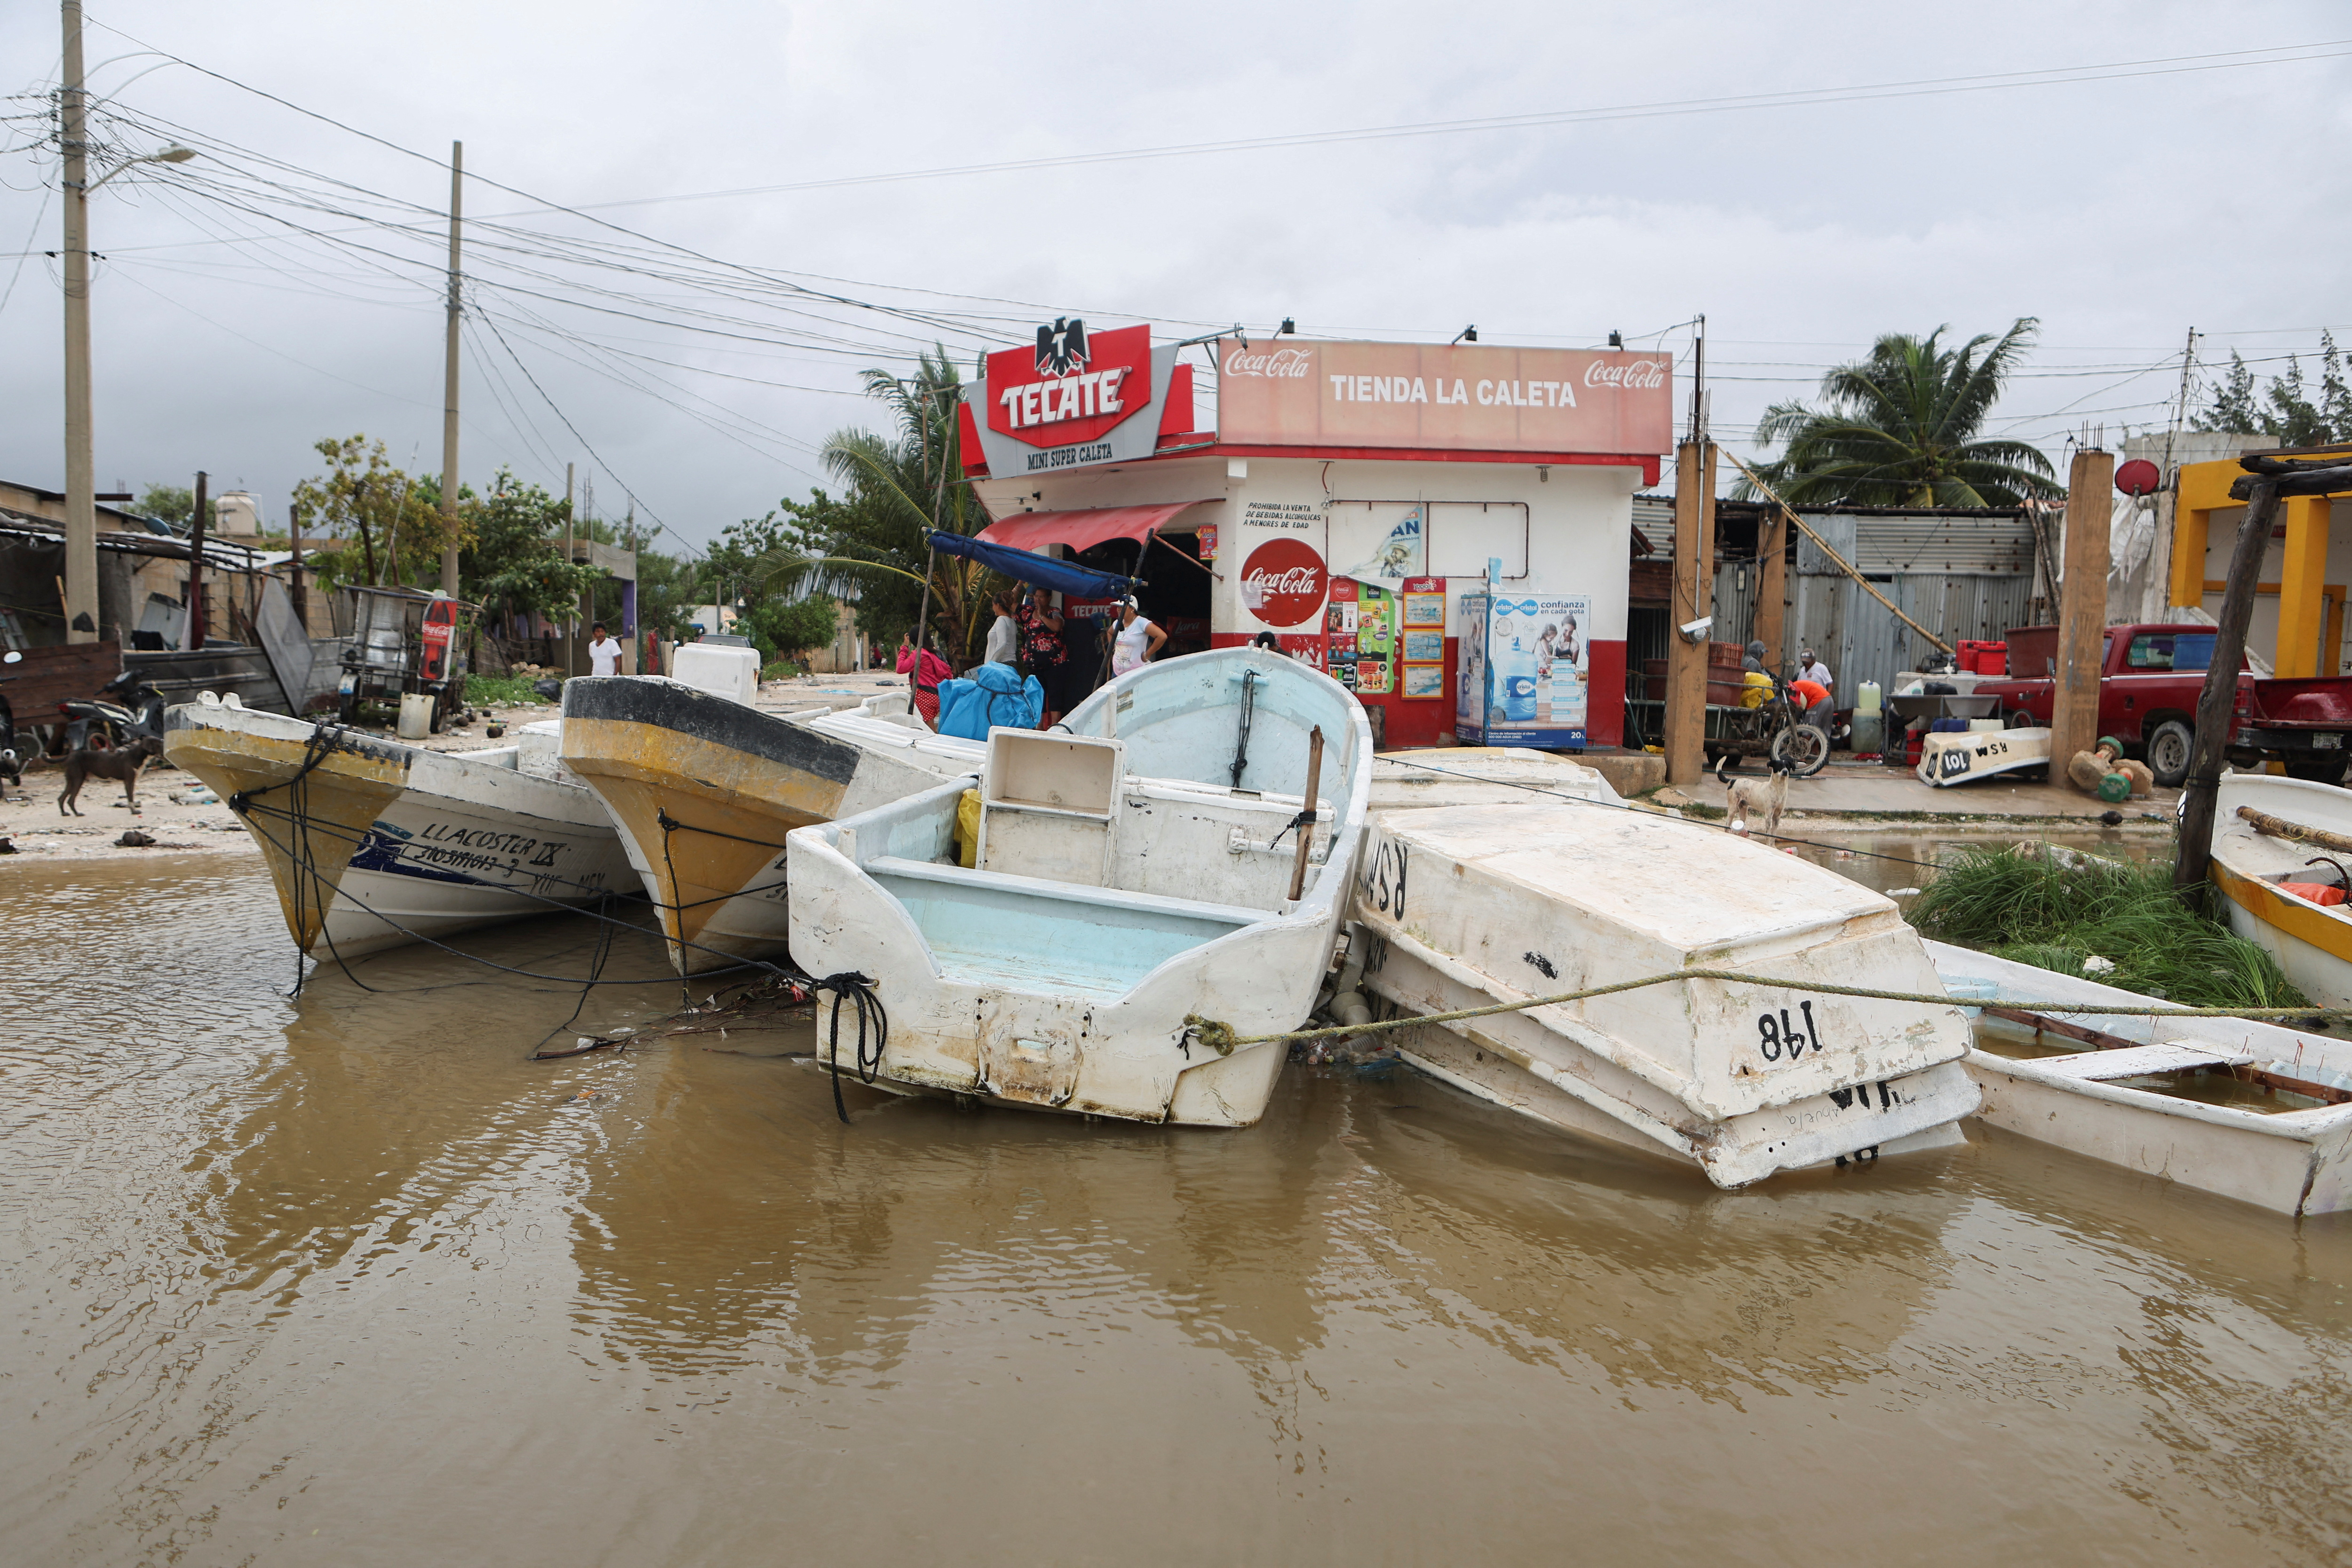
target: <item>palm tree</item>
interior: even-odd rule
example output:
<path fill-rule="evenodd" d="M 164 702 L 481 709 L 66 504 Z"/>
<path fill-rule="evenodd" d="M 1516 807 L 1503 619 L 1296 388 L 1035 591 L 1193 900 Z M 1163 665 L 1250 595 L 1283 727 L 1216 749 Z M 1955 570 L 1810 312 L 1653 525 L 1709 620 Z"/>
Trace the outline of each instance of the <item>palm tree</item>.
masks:
<path fill-rule="evenodd" d="M 1789 401 L 1769 408 L 1757 428 L 1761 444 L 1785 445 L 1780 456 L 1758 470 L 1779 495 L 1791 503 L 1894 506 L 2010 507 L 2063 493 L 2048 457 L 2025 442 L 1977 439 L 2007 377 L 2032 342 L 2039 321 L 2021 317 L 2004 335 L 1979 334 L 1955 350 L 1939 346 L 1943 326 L 1922 338 L 1895 333 L 1878 338 L 1867 358 L 1832 369 L 1821 382 L 1822 409 Z"/>
<path fill-rule="evenodd" d="M 810 501 L 783 503 L 795 518 L 795 550 L 782 551 L 761 563 L 771 588 L 800 586 L 857 601 L 860 625 L 873 633 L 913 625 L 929 586 L 931 624 L 953 664 L 968 664 L 985 625 L 974 612 L 996 579 L 978 563 L 945 555 L 933 559 L 926 539 L 930 529 L 973 535 L 992 521 L 964 478 L 959 447 L 960 375 L 943 346 L 919 356 L 914 375 L 902 377 L 877 368 L 862 372 L 866 392 L 889 407 L 897 428 L 894 436 L 855 428 L 837 432 L 820 449 L 827 472 L 845 487 L 839 499 L 818 491 Z"/>

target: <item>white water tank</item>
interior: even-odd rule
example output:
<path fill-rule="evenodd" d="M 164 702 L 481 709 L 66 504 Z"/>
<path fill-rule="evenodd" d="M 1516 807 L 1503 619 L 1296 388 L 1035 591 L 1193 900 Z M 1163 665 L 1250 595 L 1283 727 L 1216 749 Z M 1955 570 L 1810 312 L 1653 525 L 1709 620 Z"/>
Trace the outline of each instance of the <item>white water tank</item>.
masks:
<path fill-rule="evenodd" d="M 761 663 L 759 650 L 734 638 L 722 643 L 707 637 L 703 641 L 678 646 L 674 653 L 670 673 L 673 679 L 716 695 L 750 706 L 756 698 Z"/>
<path fill-rule="evenodd" d="M 208 526 L 216 536 L 230 538 L 257 538 L 261 531 L 258 507 L 253 497 L 247 492 L 233 490 L 221 493 L 214 501 L 214 521 Z"/>

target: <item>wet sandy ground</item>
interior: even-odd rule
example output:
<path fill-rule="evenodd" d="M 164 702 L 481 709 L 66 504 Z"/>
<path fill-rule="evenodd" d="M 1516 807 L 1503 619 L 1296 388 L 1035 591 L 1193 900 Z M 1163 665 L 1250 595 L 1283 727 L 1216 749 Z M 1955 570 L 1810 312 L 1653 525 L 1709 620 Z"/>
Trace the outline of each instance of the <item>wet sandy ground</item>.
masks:
<path fill-rule="evenodd" d="M 0 1538 L 10 1563 L 677 1564 L 969 1563 L 2322 1563 L 2352 1554 L 2352 1225 L 2284 1219 L 1995 1134 L 1956 1152 L 1716 1194 L 1692 1175 L 1549 1135 L 1420 1080 L 1291 1068 L 1263 1125 L 1237 1134 L 1124 1127 L 852 1094 L 845 1127 L 818 1073 L 764 1053 L 809 1047 L 807 1029 L 531 1064 L 533 1045 L 667 1011 L 673 986 L 581 993 L 425 954 L 393 955 L 284 998 L 296 967 L 256 859 L 177 856 L 169 862 L 11 866 L 0 885 L 11 956 L 0 969 Z M 560 916 L 483 942 L 500 961 L 549 976 L 583 971 L 592 928 Z M 652 945 L 629 938 L 615 971 L 656 974 Z"/>

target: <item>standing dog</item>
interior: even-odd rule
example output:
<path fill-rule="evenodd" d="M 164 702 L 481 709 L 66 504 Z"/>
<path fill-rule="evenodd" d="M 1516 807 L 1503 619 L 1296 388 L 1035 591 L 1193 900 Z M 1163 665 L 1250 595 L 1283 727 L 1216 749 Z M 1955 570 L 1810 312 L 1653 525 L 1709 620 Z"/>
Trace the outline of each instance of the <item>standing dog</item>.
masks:
<path fill-rule="evenodd" d="M 1727 755 L 1718 764 L 1717 779 L 1727 787 L 1727 827 L 1741 836 L 1761 835 L 1769 840 L 1775 839 L 1787 800 L 1789 781 L 1787 767 L 1777 758 L 1769 760 L 1770 775 L 1764 779 L 1734 778 L 1731 773 L 1733 759 Z"/>
<path fill-rule="evenodd" d="M 136 785 L 145 767 L 161 755 L 162 742 L 152 737 L 144 737 L 125 747 L 94 749 L 86 747 L 70 754 L 65 760 L 65 783 L 59 797 L 60 814 L 82 815 L 78 805 L 78 796 L 89 777 L 116 779 L 125 785 L 127 804 L 136 813 Z"/>

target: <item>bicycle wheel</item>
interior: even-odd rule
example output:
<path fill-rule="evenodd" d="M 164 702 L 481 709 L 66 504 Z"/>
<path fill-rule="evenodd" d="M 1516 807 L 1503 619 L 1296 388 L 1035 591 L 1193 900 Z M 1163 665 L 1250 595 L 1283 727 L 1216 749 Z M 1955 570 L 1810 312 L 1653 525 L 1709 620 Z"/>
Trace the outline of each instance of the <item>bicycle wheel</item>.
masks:
<path fill-rule="evenodd" d="M 1831 751 L 1831 744 L 1826 733 L 1810 725 L 1795 724 L 1779 730 L 1772 740 L 1771 755 L 1792 777 L 1806 778 L 1817 774 L 1827 763 Z"/>

